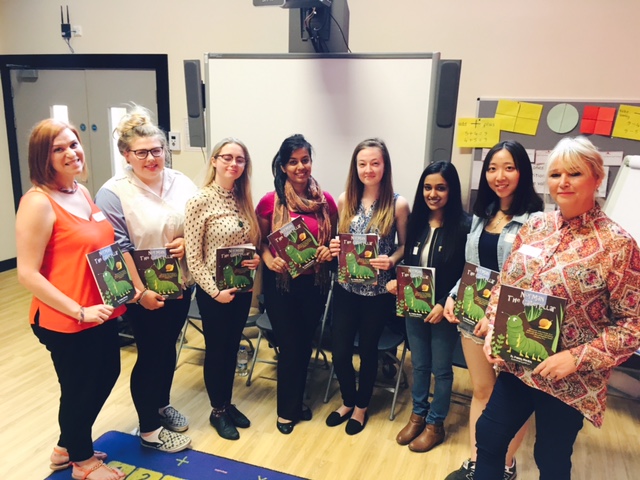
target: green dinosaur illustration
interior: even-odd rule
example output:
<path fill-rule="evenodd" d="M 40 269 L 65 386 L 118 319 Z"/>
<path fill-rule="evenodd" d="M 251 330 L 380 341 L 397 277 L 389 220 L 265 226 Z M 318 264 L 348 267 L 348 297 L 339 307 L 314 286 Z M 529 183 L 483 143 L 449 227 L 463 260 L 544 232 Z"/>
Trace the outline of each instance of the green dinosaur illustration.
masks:
<path fill-rule="evenodd" d="M 368 279 L 375 278 L 375 274 L 371 268 L 363 265 L 358 265 L 355 254 L 351 252 L 346 254 L 346 260 L 347 266 L 349 273 L 352 278 L 363 279 Z"/>
<path fill-rule="evenodd" d="M 288 245 L 284 248 L 286 253 L 291 259 L 294 263 L 300 266 L 304 265 L 314 258 L 318 249 L 312 247 L 305 249 L 301 251 L 297 250 L 293 245 Z"/>
<path fill-rule="evenodd" d="M 250 286 L 252 284 L 251 279 L 241 275 L 235 275 L 232 265 L 226 265 L 223 269 L 224 282 L 228 288 L 241 288 Z"/>
<path fill-rule="evenodd" d="M 508 353 L 513 349 L 520 355 L 526 358 L 530 358 L 537 361 L 541 361 L 545 359 L 549 356 L 547 351 L 542 344 L 525 336 L 523 328 L 523 320 L 517 315 L 511 315 L 507 321 L 507 340 L 506 342 L 509 346 Z"/>
<path fill-rule="evenodd" d="M 420 313 L 431 313 L 431 308 L 428 303 L 415 297 L 415 293 L 410 285 L 406 285 L 404 288 L 405 299 L 406 305 L 409 311 Z"/>
<path fill-rule="evenodd" d="M 178 287 L 173 283 L 169 281 L 161 280 L 158 278 L 156 272 L 150 268 L 144 271 L 145 281 L 148 288 L 153 291 L 157 293 L 162 295 L 166 295 L 173 294 L 179 292 Z"/>
<path fill-rule="evenodd" d="M 119 297 L 133 291 L 133 287 L 127 280 L 116 281 L 110 271 L 106 270 L 103 274 L 103 279 L 110 293 L 115 297 Z"/>
<path fill-rule="evenodd" d="M 477 323 L 478 321 L 484 317 L 484 309 L 476 304 L 474 301 L 475 293 L 474 287 L 472 285 L 468 285 L 464 290 L 463 301 L 463 311 L 466 316 Z"/>

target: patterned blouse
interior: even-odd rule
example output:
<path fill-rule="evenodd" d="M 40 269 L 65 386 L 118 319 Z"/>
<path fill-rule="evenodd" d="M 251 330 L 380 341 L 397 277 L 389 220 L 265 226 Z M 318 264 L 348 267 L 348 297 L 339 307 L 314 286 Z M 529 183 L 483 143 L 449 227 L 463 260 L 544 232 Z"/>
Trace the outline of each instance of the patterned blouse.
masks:
<path fill-rule="evenodd" d="M 338 284 L 347 291 L 360 295 L 369 296 L 374 296 L 387 293 L 386 285 L 393 277 L 394 269 L 389 270 L 379 270 L 378 280 L 377 285 Z M 377 200 L 372 205 L 368 212 L 366 212 L 364 206 L 360 204 L 352 221 L 350 227 L 350 233 L 354 234 L 375 233 L 379 234 L 378 230 L 367 232 L 367 228 L 373 216 Z M 392 255 L 396 248 L 395 241 L 397 231 L 395 221 L 388 236 L 380 236 L 379 239 L 378 249 L 379 255 Z M 394 207 L 398 197 L 398 194 L 394 194 Z"/>
<path fill-rule="evenodd" d="M 486 312 L 488 319 L 493 323 L 501 283 L 566 298 L 567 302 L 565 317 L 561 329 L 561 341 L 559 350 L 569 350 L 578 368 L 576 372 L 558 381 L 532 374 L 532 370 L 510 362 L 502 369 L 514 374 L 530 387 L 546 392 L 578 410 L 597 427 L 601 427 L 606 406 L 607 384 L 611 369 L 621 363 L 640 347 L 640 250 L 631 236 L 603 213 L 598 205 L 587 212 L 566 221 L 559 211 L 534 214 L 522 228 L 515 239 L 511 255 L 505 264 Z"/>
<path fill-rule="evenodd" d="M 248 219 L 244 218 L 239 211 L 234 192 L 223 188 L 215 182 L 203 188 L 188 201 L 186 208 L 185 229 L 184 233 L 187 262 L 191 273 L 198 285 L 212 297 L 218 292 L 215 283 L 216 251 L 217 247 L 230 247 L 250 243 L 249 236 L 249 224 Z"/>

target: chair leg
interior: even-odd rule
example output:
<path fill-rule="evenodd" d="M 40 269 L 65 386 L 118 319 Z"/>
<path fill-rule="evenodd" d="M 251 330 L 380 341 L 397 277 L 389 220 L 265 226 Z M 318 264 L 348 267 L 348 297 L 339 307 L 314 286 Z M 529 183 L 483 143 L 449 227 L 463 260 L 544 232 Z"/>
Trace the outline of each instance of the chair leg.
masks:
<path fill-rule="evenodd" d="M 334 368 L 333 363 L 330 368 L 329 377 L 327 383 L 326 389 L 323 401 L 324 403 L 328 403 L 330 390 L 333 377 L 334 373 Z"/>
<path fill-rule="evenodd" d="M 187 329 L 190 322 L 189 319 L 186 319 L 185 323 L 181 331 L 179 338 L 176 357 L 176 362 L 175 369 L 179 368 L 178 367 L 179 359 L 185 342 L 186 334 Z"/>
<path fill-rule="evenodd" d="M 392 403 L 390 415 L 389 419 L 392 421 L 395 419 L 395 409 L 397 398 L 399 392 L 400 382 L 404 374 L 404 366 L 406 355 L 407 348 L 406 345 L 406 339 L 403 345 L 402 353 L 399 365 Z"/>
<path fill-rule="evenodd" d="M 246 385 L 248 387 L 251 385 L 252 377 L 256 362 L 259 348 L 262 338 L 262 332 L 260 329 L 258 336 L 256 347 L 254 350 L 252 360 L 251 366 L 249 370 L 247 378 Z"/>

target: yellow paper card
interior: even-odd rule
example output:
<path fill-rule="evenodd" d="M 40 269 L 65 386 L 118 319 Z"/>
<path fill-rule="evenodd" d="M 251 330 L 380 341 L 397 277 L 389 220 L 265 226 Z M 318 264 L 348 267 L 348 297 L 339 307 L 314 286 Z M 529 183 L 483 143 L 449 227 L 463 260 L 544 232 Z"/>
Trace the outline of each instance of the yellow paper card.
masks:
<path fill-rule="evenodd" d="M 490 148 L 499 142 L 500 136 L 500 125 L 498 120 L 489 118 L 460 118 L 457 124 L 457 146 L 461 148 L 479 148 L 486 147 Z"/>
<path fill-rule="evenodd" d="M 625 105 L 620 105 L 614 128 L 612 133 L 612 137 L 622 138 L 640 141 L 640 107 Z"/>
<path fill-rule="evenodd" d="M 496 115 L 508 116 L 517 117 L 520 107 L 520 102 L 508 100 L 499 100 L 498 105 L 496 111 Z"/>
<path fill-rule="evenodd" d="M 529 135 L 536 135 L 537 129 L 539 124 L 539 120 L 517 117 L 513 131 L 514 132 Z"/>

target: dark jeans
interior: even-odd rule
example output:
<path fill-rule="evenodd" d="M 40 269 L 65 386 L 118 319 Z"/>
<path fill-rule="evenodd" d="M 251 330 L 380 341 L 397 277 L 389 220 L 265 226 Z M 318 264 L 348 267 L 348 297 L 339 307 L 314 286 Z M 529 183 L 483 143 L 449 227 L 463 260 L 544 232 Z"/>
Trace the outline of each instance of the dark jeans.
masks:
<path fill-rule="evenodd" d="M 33 332 L 50 353 L 57 375 L 61 393 L 58 417 L 60 432 L 58 445 L 67 449 L 71 461 L 82 461 L 93 457 L 92 426 L 114 385 L 120 372 L 120 355 L 117 322 L 114 318 L 101 325 L 76 333 L 69 334 L 51 331 L 32 324 Z"/>
<path fill-rule="evenodd" d="M 196 290 L 196 298 L 201 316 L 206 348 L 204 364 L 204 380 L 212 408 L 221 408 L 231 403 L 232 394 L 238 350 L 241 337 L 251 305 L 252 293 L 242 293 L 236 294 L 234 300 L 229 303 L 219 303 L 197 285 Z"/>
<path fill-rule="evenodd" d="M 437 324 L 426 323 L 420 319 L 412 318 L 406 318 L 406 327 L 412 362 L 414 383 L 412 388 L 413 408 L 413 413 L 426 418 L 426 424 L 438 424 L 443 423 L 449 411 L 453 381 L 453 372 L 452 365 L 454 349 L 459 336 L 456 326 L 450 323 L 444 318 Z M 435 380 L 433 399 L 430 405 L 429 396 L 432 372 Z"/>
<path fill-rule="evenodd" d="M 265 267 L 263 273 L 263 288 L 265 299 L 265 308 L 271 322 L 279 351 L 277 367 L 277 415 L 285 419 L 295 421 L 299 420 L 301 412 L 308 367 L 311 355 L 313 337 L 323 312 L 326 295 L 320 287 L 314 285 L 314 275 L 302 275 L 290 281 L 288 293 L 276 287 L 276 274 Z"/>
<path fill-rule="evenodd" d="M 332 354 L 334 369 L 339 382 L 344 406 L 351 407 L 367 408 L 371 398 L 378 368 L 378 343 L 386 322 L 394 315 L 394 297 L 388 293 L 374 296 L 366 296 L 348 292 L 337 284 L 334 289 L 332 332 Z M 353 364 L 354 344 L 356 333 L 359 337 L 358 351 L 360 358 L 360 366 L 358 378 L 358 385 L 356 389 L 356 377 Z"/>
<path fill-rule="evenodd" d="M 130 381 L 131 394 L 139 419 L 140 431 L 144 433 L 154 431 L 160 427 L 159 409 L 170 404 L 170 392 L 174 374 L 176 361 L 176 343 L 179 334 L 184 325 L 189 308 L 192 289 L 186 289 L 181 299 L 167 300 L 164 307 L 154 310 L 148 310 L 140 305 L 134 304 L 128 305 L 127 318 L 130 320 L 138 352 L 137 359 L 132 371 Z"/>
<path fill-rule="evenodd" d="M 571 480 L 571 457 L 575 440 L 583 424 L 583 415 L 578 411 L 545 392 L 529 387 L 512 374 L 500 373 L 487 406 L 476 424 L 477 465 L 474 480 L 494 480 L 502 477 L 504 470 L 504 461 L 510 441 L 531 415 L 535 411 L 536 437 L 533 456 L 540 471 L 540 480 Z"/>

